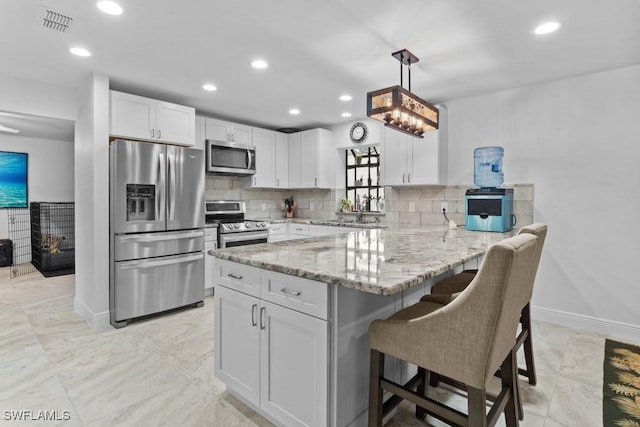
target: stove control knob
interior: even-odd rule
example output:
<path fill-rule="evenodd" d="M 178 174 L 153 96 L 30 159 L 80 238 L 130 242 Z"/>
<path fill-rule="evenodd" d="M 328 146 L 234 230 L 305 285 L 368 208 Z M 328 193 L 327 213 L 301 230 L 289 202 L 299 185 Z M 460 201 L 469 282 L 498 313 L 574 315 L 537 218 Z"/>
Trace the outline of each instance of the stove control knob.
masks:
<path fill-rule="evenodd" d="M 235 229 L 239 229 L 240 227 L 240 225 L 236 223 L 237 224 L 233 224 L 233 225 Z"/>
<path fill-rule="evenodd" d="M 261 222 L 260 225 L 261 227 L 265 227 L 266 224 L 263 222 Z"/>
<path fill-rule="evenodd" d="M 228 230 L 229 228 L 230 227 L 226 224 L 222 224 L 223 231 L 224 230 Z"/>
<path fill-rule="evenodd" d="M 245 226 L 246 228 L 250 228 L 251 226 L 251 222 L 245 222 Z"/>

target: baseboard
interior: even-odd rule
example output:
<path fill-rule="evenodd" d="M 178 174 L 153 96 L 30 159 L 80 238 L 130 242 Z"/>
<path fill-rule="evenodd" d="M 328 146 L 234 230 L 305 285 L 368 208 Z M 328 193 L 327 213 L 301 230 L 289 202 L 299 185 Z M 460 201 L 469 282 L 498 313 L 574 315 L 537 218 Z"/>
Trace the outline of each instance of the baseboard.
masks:
<path fill-rule="evenodd" d="M 633 342 L 640 343 L 640 325 L 633 325 L 625 323 L 572 313 L 533 306 L 531 308 L 531 315 L 532 319 L 553 323 L 577 329 L 581 329 L 611 337 Z"/>
<path fill-rule="evenodd" d="M 73 304 L 74 311 L 94 329 L 110 328 L 110 315 L 109 311 L 98 313 L 93 313 L 86 304 L 75 296 Z"/>

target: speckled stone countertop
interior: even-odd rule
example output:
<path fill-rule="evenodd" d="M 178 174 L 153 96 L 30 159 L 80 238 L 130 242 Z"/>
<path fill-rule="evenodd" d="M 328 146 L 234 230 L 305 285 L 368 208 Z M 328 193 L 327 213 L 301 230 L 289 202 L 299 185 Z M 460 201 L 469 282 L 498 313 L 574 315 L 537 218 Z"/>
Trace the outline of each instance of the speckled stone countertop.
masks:
<path fill-rule="evenodd" d="M 287 219 L 282 218 L 276 219 L 269 219 L 251 218 L 252 220 L 256 220 L 268 222 L 272 224 L 286 223 L 288 222 L 300 224 L 307 224 L 331 226 L 349 227 L 358 228 L 376 229 L 379 228 L 387 228 L 387 226 L 375 221 L 368 220 L 365 222 L 358 222 L 346 220 L 341 221 L 339 220 L 332 220 L 310 219 L 299 218 Z"/>
<path fill-rule="evenodd" d="M 393 295 L 483 255 L 490 245 L 512 236 L 515 232 L 499 233 L 469 231 L 462 229 L 449 230 L 442 226 L 417 228 L 364 229 L 328 236 L 313 237 L 291 241 L 285 241 L 221 249 L 207 252 L 215 257 L 256 267 L 377 294 Z"/>

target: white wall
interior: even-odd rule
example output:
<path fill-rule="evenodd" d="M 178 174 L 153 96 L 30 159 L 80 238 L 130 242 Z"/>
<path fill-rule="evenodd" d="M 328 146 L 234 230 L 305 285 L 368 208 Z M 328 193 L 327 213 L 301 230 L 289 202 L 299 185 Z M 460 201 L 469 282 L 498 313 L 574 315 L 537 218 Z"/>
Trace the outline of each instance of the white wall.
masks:
<path fill-rule="evenodd" d="M 534 294 L 534 316 L 618 335 L 623 331 L 640 341 L 640 318 L 638 307 L 640 288 L 636 264 L 640 250 L 640 230 L 636 219 L 640 210 L 640 65 L 560 81 L 449 102 L 449 184 L 471 185 L 473 180 L 473 149 L 480 146 L 501 145 L 506 149 L 503 164 L 506 182 L 534 182 L 534 221 L 548 223 L 549 231 Z"/>
<path fill-rule="evenodd" d="M 35 201 L 64 202 L 74 201 L 74 170 L 73 141 L 60 141 L 37 139 L 5 135 L 0 135 L 0 151 L 28 152 L 28 194 L 29 202 Z M 6 209 L 0 209 L 0 239 L 8 237 L 8 218 Z"/>
<path fill-rule="evenodd" d="M 69 120 L 75 120 L 77 117 L 77 107 L 76 92 L 75 88 L 50 85 L 45 83 L 5 76 L 0 75 L 0 111 L 21 113 L 45 117 L 57 118 Z"/>

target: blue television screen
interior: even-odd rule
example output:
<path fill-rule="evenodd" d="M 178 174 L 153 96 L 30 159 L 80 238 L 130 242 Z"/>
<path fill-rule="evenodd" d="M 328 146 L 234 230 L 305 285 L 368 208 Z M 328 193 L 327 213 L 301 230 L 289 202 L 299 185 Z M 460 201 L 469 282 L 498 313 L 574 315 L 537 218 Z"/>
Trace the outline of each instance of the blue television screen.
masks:
<path fill-rule="evenodd" d="M 0 208 L 24 208 L 28 207 L 28 153 L 21 153 L 0 151 Z"/>

